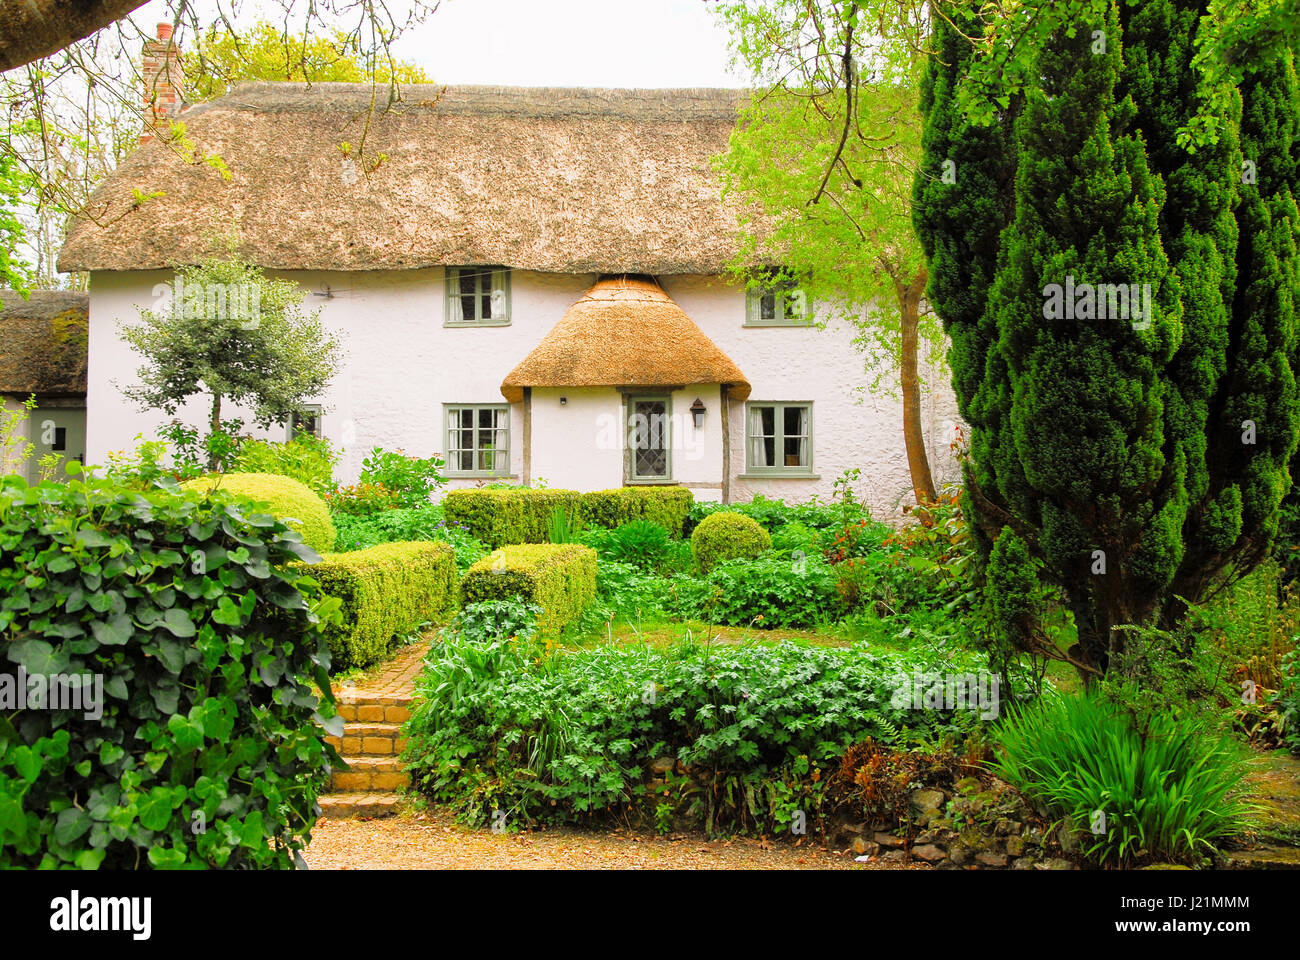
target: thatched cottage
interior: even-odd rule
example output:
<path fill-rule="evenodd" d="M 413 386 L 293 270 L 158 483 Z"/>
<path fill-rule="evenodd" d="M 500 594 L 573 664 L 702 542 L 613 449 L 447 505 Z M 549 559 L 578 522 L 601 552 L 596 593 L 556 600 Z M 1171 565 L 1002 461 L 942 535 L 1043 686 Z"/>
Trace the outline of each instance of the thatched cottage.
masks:
<path fill-rule="evenodd" d="M 230 178 L 155 141 L 140 147 L 96 192 L 89 217 L 74 226 L 60 257 L 61 270 L 90 272 L 90 351 L 87 455 L 96 463 L 166 419 L 137 409 L 120 394 L 140 362 L 118 338 L 117 322 L 135 318 L 174 265 L 211 257 L 233 233 L 241 255 L 295 282 L 347 344 L 348 358 L 305 422 L 345 448 L 341 473 L 353 479 L 372 445 L 446 457 L 453 487 L 496 480 L 583 489 L 666 483 L 687 485 L 699 499 L 743 500 L 757 493 L 794 500 L 829 494 L 842 470 L 863 468 L 859 492 L 889 510 L 910 491 L 898 400 L 862 392 L 868 380 L 851 325 L 835 320 L 820 328 L 796 290 L 747 291 L 725 275 L 735 253 L 738 210 L 723 198 L 711 158 L 725 150 L 737 114 L 737 91 L 407 87 L 391 109 L 370 115 L 371 91 L 362 85 L 253 83 L 183 113 L 186 132 L 202 152 L 220 154 Z M 953 476 L 947 447 L 957 415 L 947 393 L 927 399 L 926 425 L 937 477 Z M 185 416 L 202 423 L 203 404 L 196 401 Z"/>
<path fill-rule="evenodd" d="M 31 480 L 37 479 L 39 461 L 48 454 L 85 463 L 86 415 L 88 294 L 72 291 L 33 291 L 25 298 L 13 291 L 0 289 L 0 407 L 7 413 L 19 413 L 25 400 L 35 396 L 38 406 L 11 439 L 14 448 L 0 451 L 0 472 L 18 468 Z M 20 445 L 31 442 L 31 455 L 20 467 L 11 461 Z"/>

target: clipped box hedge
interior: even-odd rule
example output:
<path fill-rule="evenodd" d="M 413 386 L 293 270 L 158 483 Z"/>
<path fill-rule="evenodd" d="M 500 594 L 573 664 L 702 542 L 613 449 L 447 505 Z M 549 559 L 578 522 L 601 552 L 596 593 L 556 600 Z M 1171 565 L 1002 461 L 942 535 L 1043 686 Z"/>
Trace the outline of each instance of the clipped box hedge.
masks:
<path fill-rule="evenodd" d="M 464 604 L 488 600 L 518 598 L 538 604 L 544 610 L 538 619 L 542 633 L 554 634 L 578 619 L 595 594 L 596 586 L 597 558 L 594 550 L 580 545 L 525 544 L 502 547 L 469 568 L 461 582 L 461 597 Z"/>
<path fill-rule="evenodd" d="M 273 517 L 287 521 L 290 527 L 298 531 L 306 544 L 320 554 L 333 549 L 336 533 L 329 511 L 322 498 L 306 485 L 295 479 L 277 474 L 232 472 L 227 474 L 201 477 L 181 483 L 181 488 L 206 495 L 216 488 L 243 499 L 264 505 Z"/>
<path fill-rule="evenodd" d="M 439 542 L 420 541 L 387 543 L 352 552 L 328 554 L 306 571 L 317 580 L 324 592 L 342 600 L 343 625 L 332 624 L 325 629 L 335 668 L 364 667 L 385 658 L 395 637 L 406 635 L 424 622 L 434 621 L 448 613 L 454 602 L 457 572 L 452 546 Z"/>
<path fill-rule="evenodd" d="M 585 493 L 569 490 L 535 489 L 471 489 L 448 491 L 442 502 L 446 521 L 463 524 L 473 536 L 494 548 L 510 544 L 535 544 L 548 542 L 548 528 L 556 509 L 560 507 L 586 524 L 613 529 L 631 520 L 643 518 L 662 525 L 675 537 L 680 537 L 694 499 L 689 489 L 681 487 L 630 487 Z"/>
<path fill-rule="evenodd" d="M 665 527 L 673 537 L 682 537 L 684 524 L 693 504 L 693 495 L 689 489 L 677 486 L 657 487 L 627 487 L 581 494 L 581 518 L 589 524 L 612 529 L 635 519 L 644 519 Z"/>

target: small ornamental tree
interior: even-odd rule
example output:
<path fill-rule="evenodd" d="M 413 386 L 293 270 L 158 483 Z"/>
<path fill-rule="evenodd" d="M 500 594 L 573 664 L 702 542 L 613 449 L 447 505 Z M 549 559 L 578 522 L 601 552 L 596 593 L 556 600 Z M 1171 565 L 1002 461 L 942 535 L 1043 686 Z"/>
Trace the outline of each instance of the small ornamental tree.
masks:
<path fill-rule="evenodd" d="M 1292 53 L 1283 47 L 1236 92 L 1207 88 L 1211 75 L 1197 67 L 1197 43 L 1209 8 L 1206 0 L 1155 0 L 1142 4 L 1103 4 L 1097 16 L 1057 28 L 1040 44 L 1021 99 L 1003 98 L 1015 135 L 970 127 L 957 95 L 977 4 L 938 26 L 923 101 L 927 126 L 914 216 L 930 261 L 929 296 L 952 338 L 951 364 L 962 413 L 972 425 L 969 507 L 981 552 L 999 561 L 987 589 L 1013 583 L 1027 596 L 1037 588 L 1020 574 L 1037 564 L 1041 580 L 1060 589 L 1075 617 L 1080 642 L 1070 656 L 1087 676 L 1101 673 L 1122 645 L 1127 623 L 1177 623 L 1190 603 L 1245 572 L 1264 555 L 1273 534 L 1300 423 L 1292 365 L 1297 280 L 1294 127 L 1297 110 Z M 1181 133 L 1206 120 L 1219 136 L 1193 149 Z M 1028 605 L 992 595 L 993 610 L 1027 609 Z M 1001 575 L 1010 557 L 1020 557 L 1015 577 Z M 940 176 L 946 160 L 956 160 L 956 178 Z"/>
<path fill-rule="evenodd" d="M 121 337 L 146 360 L 138 370 L 139 384 L 122 389 L 124 394 L 145 408 L 157 408 L 173 416 L 190 397 L 206 394 L 210 399 L 209 436 L 223 432 L 222 407 L 228 401 L 248 408 L 257 426 L 266 427 L 289 416 L 326 388 L 342 353 L 338 339 L 321 324 L 318 310 L 308 315 L 301 308 L 303 295 L 295 282 L 267 277 L 261 268 L 235 257 L 177 269 L 175 283 L 155 286 L 156 307 L 142 310 L 138 324 L 120 326 Z M 217 469 L 220 459 L 210 443 L 209 469 Z"/>

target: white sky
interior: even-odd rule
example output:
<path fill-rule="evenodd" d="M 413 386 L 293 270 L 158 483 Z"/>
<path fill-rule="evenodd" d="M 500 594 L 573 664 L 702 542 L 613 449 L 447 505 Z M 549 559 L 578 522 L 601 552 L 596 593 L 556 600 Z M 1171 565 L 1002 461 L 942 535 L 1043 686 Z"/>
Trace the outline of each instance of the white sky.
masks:
<path fill-rule="evenodd" d="M 437 82 L 545 86 L 660 87 L 739 87 L 742 81 L 727 74 L 727 32 L 717 24 L 712 4 L 703 0 L 446 0 L 429 20 L 397 45 L 404 58 L 419 63 Z"/>
<path fill-rule="evenodd" d="M 718 24 L 712 0 L 445 0 L 428 20 L 405 35 L 394 48 L 400 57 L 423 67 L 436 83 L 538 86 L 651 87 L 743 87 L 745 79 L 728 74 L 728 32 Z M 154 0 L 134 12 L 131 19 L 152 35 L 154 23 L 171 19 L 164 0 Z M 257 19 L 258 2 L 240 4 L 241 21 Z M 276 6 L 261 7 L 274 20 Z"/>

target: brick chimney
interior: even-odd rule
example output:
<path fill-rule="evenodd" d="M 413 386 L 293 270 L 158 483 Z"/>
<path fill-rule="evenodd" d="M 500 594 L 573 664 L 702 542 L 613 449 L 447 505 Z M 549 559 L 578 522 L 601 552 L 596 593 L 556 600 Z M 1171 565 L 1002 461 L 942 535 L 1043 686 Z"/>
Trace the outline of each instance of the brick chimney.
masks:
<path fill-rule="evenodd" d="M 145 42 L 142 59 L 143 99 L 145 126 L 140 138 L 142 144 L 152 140 L 155 129 L 165 126 L 167 121 L 176 117 L 185 105 L 181 92 L 183 79 L 179 48 L 172 39 L 173 28 L 171 23 L 158 23 L 157 28 L 157 39 Z"/>

